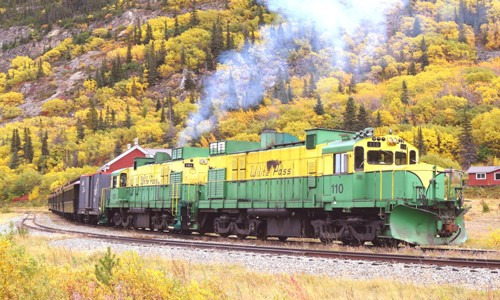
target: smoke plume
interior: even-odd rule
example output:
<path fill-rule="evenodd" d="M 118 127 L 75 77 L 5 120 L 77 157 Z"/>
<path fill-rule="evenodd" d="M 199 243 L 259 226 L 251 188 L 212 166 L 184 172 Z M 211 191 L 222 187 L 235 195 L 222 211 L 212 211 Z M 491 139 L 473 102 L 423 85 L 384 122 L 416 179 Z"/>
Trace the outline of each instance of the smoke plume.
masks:
<path fill-rule="evenodd" d="M 385 33 L 385 14 L 387 10 L 395 5 L 400 0 L 355 0 L 351 1 L 343 0 L 260 0 L 269 10 L 283 16 L 287 24 L 275 24 L 263 26 L 259 30 L 260 41 L 253 44 L 246 43 L 240 51 L 227 51 L 220 56 L 218 70 L 205 79 L 204 89 L 196 112 L 190 115 L 185 128 L 179 135 L 179 145 L 184 145 L 198 138 L 204 133 L 211 131 L 217 126 L 217 115 L 215 111 L 223 113 L 228 110 L 253 107 L 259 104 L 265 92 L 275 85 L 280 76 L 289 72 L 287 61 L 290 51 L 298 47 L 296 41 L 307 37 L 315 49 L 323 49 L 325 53 L 331 53 L 330 65 L 343 68 L 347 59 L 341 55 L 345 46 L 344 35 L 354 35 L 361 29 L 365 34 L 360 57 L 369 57 L 377 45 L 384 41 Z"/>

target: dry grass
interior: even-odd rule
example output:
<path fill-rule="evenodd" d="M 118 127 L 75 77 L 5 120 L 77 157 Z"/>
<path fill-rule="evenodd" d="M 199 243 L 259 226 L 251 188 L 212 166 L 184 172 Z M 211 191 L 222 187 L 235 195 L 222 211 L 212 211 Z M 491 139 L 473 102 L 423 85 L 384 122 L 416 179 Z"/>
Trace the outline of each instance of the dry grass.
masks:
<path fill-rule="evenodd" d="M 465 216 L 465 221 L 469 239 L 464 245 L 465 247 L 491 249 L 500 250 L 500 200 L 492 199 L 474 199 L 465 203 L 471 206 L 470 211 Z"/>
<path fill-rule="evenodd" d="M 166 260 L 159 257 L 148 257 L 142 258 L 132 253 L 125 253 L 118 256 L 121 262 L 114 273 L 115 279 L 109 287 L 98 283 L 92 271 L 100 255 L 67 250 L 48 246 L 46 238 L 36 237 L 14 237 L 14 243 L 24 249 L 30 260 L 36 261 L 41 271 L 50 271 L 52 279 L 48 282 L 38 279 L 39 274 L 30 274 L 30 280 L 20 277 L 19 280 L 27 280 L 26 285 L 37 283 L 50 284 L 55 291 L 44 293 L 42 286 L 36 295 L 37 299 L 47 299 L 55 295 L 66 298 L 88 299 L 86 298 L 103 299 L 134 298 L 140 295 L 140 299 L 162 299 L 169 295 L 173 299 L 332 299 L 499 299 L 500 291 L 478 291 L 445 285 L 418 286 L 391 280 L 376 279 L 372 280 L 351 280 L 301 274 L 283 274 L 275 275 L 252 272 L 242 267 L 231 265 L 205 265 L 176 260 Z M 146 278 L 154 283 L 163 283 L 173 290 L 164 292 L 163 287 L 140 281 Z M 35 298 L 26 292 L 25 299 Z"/>

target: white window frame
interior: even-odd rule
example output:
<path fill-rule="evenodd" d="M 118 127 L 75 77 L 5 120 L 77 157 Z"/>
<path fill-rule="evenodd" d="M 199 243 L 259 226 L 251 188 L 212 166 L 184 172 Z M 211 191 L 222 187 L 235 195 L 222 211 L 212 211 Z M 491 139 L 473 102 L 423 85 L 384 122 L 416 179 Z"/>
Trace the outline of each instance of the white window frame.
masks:
<path fill-rule="evenodd" d="M 334 174 L 344 174 L 348 172 L 348 154 L 346 153 L 337 153 L 335 154 L 334 165 Z"/>
<path fill-rule="evenodd" d="M 494 172 L 494 180 L 499 181 L 500 181 L 500 176 L 499 177 L 497 180 L 497 175 L 500 175 L 500 174 L 500 172 L 496 172 L 495 174 Z"/>
<path fill-rule="evenodd" d="M 486 180 L 487 176 L 486 177 L 486 173 L 476 173 L 476 180 Z M 484 175 L 484 177 L 481 177 L 481 178 L 477 175 Z"/>

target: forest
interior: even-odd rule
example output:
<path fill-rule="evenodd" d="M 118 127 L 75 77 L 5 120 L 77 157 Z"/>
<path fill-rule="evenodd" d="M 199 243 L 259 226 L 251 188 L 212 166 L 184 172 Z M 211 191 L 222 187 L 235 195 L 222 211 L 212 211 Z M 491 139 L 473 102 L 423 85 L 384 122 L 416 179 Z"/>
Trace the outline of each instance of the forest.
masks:
<path fill-rule="evenodd" d="M 317 127 L 357 130 L 372 126 L 381 132 L 393 131 L 419 148 L 422 161 L 463 170 L 472 165 L 500 165 L 500 2 L 492 0 L 427 0 L 393 1 L 394 5 L 384 16 L 384 30 L 373 33 L 362 27 L 340 33 L 342 47 L 333 49 L 322 36 L 321 27 L 293 23 L 267 6 L 268 1 L 244 0 L 108 0 L 104 1 L 60 0 L 0 0 L 0 60 L 0 201 L 44 201 L 47 194 L 81 174 L 93 172 L 104 163 L 125 150 L 125 145 L 137 137 L 141 146 L 149 148 L 167 148 L 182 144 L 207 146 L 209 142 L 222 139 L 256 141 L 263 129 L 272 128 L 304 138 L 306 129 Z M 280 53 L 285 63 L 271 77 L 258 79 L 264 88 L 260 94 L 241 84 L 253 80 L 260 74 L 240 72 L 227 63 L 229 55 L 251 56 L 254 49 L 262 49 L 264 42 L 281 45 L 289 51 Z M 212 124 L 187 140 L 181 137 L 200 108 Z M 206 102 L 217 74 L 224 74 L 224 80 L 216 83 L 217 95 L 224 98 L 224 105 Z"/>

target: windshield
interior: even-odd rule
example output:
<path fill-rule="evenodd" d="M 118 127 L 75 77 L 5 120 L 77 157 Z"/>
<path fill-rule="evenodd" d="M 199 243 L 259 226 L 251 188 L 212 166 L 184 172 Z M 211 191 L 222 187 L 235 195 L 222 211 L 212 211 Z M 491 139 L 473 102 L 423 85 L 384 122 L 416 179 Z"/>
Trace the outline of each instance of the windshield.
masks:
<path fill-rule="evenodd" d="M 367 158 L 368 164 L 379 165 L 392 165 L 393 161 L 393 152 L 389 151 L 386 151 L 380 150 L 378 151 L 368 151 L 367 156 Z"/>

